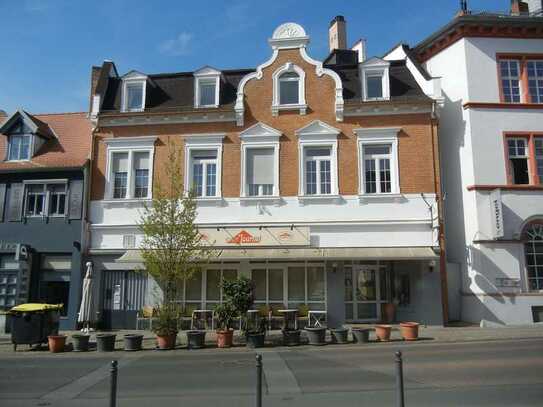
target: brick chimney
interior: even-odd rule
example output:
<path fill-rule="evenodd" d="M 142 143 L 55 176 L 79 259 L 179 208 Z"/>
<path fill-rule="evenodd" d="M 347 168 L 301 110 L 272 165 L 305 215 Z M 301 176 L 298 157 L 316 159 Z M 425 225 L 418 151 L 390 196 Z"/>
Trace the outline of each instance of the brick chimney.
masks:
<path fill-rule="evenodd" d="M 346 24 L 344 16 L 337 16 L 330 22 L 329 33 L 329 48 L 331 53 L 336 49 L 347 49 L 347 43 Z"/>
<path fill-rule="evenodd" d="M 5 120 L 7 117 L 7 113 L 3 110 L 0 109 L 0 124 L 2 124 Z"/>
<path fill-rule="evenodd" d="M 468 8 L 468 4 L 467 0 L 460 0 L 460 8 L 455 17 L 457 17 L 467 15 L 469 14 Z"/>

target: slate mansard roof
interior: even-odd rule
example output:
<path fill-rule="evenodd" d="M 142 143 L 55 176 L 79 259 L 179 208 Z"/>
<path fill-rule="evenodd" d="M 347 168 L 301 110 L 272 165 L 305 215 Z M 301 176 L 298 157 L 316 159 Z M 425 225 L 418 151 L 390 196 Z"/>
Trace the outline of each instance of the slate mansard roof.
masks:
<path fill-rule="evenodd" d="M 29 161 L 19 161 L 15 162 L 5 161 L 7 154 L 7 145 L 8 137 L 0 133 L 0 172 L 24 170 L 57 169 L 79 168 L 85 165 L 90 155 L 92 127 L 86 113 L 66 113 L 33 115 L 23 112 L 38 128 L 38 133 L 47 140 Z"/>
<path fill-rule="evenodd" d="M 145 106 L 145 112 L 175 112 L 190 111 L 194 109 L 194 80 L 193 72 L 182 72 L 176 73 L 152 74 L 148 75 Z M 422 102 L 431 100 L 421 89 L 407 67 L 404 61 L 390 61 L 390 91 L 392 102 Z M 362 103 L 361 88 L 358 63 L 348 56 L 339 58 L 327 58 L 324 66 L 333 70 L 339 74 L 342 80 L 344 89 L 344 99 L 346 103 Z M 102 73 L 96 88 L 96 93 L 102 95 L 103 99 L 101 111 L 105 113 L 115 113 L 120 111 L 121 107 L 122 78 L 116 75 L 110 75 L 108 80 L 104 72 L 112 67 L 105 64 L 113 64 L 106 61 L 102 67 Z M 238 85 L 244 76 L 255 71 L 255 69 L 221 70 L 220 104 L 218 109 L 233 110 L 236 99 Z"/>

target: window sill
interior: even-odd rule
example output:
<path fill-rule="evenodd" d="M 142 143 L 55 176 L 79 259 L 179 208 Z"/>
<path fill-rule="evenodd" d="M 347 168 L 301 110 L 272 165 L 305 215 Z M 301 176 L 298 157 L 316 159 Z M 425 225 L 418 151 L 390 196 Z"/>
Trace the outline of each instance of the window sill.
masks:
<path fill-rule="evenodd" d="M 141 108 L 137 109 L 125 109 L 121 110 L 121 113 L 140 113 L 145 111 L 145 109 L 144 108 Z"/>
<path fill-rule="evenodd" d="M 308 108 L 307 104 L 290 104 L 288 105 L 272 105 L 272 115 L 274 116 L 278 116 L 280 110 L 281 111 L 291 111 L 298 110 L 300 115 L 305 115 L 307 112 L 307 108 Z"/>
<path fill-rule="evenodd" d="M 320 204 L 321 203 L 336 203 L 336 204 L 340 202 L 342 198 L 339 194 L 333 194 L 335 195 L 329 194 L 331 195 L 304 195 L 298 196 L 298 200 L 301 205 L 309 204 L 314 203 Z"/>
<path fill-rule="evenodd" d="M 250 196 L 240 197 L 240 204 L 245 206 L 263 204 L 261 203 L 279 205 L 281 201 L 281 197 L 279 196 L 274 196 L 268 195 L 266 196 Z"/>
<path fill-rule="evenodd" d="M 359 194 L 359 199 L 360 203 L 366 203 L 370 202 L 375 203 L 375 202 L 390 203 L 399 203 L 405 201 L 406 199 L 402 194 L 394 193 L 387 194 Z"/>
<path fill-rule="evenodd" d="M 210 105 L 195 105 L 194 108 L 197 109 L 210 109 L 217 108 L 220 106 L 217 104 L 214 104 Z"/>
<path fill-rule="evenodd" d="M 196 204 L 199 206 L 224 206 L 224 202 L 223 197 L 220 196 L 216 197 L 199 197 L 195 198 Z"/>
<path fill-rule="evenodd" d="M 141 206 L 141 204 L 146 203 L 150 203 L 152 200 L 152 198 L 122 198 L 116 199 L 112 198 L 108 198 L 101 201 L 106 207 L 119 206 L 127 205 L 128 206 Z"/>

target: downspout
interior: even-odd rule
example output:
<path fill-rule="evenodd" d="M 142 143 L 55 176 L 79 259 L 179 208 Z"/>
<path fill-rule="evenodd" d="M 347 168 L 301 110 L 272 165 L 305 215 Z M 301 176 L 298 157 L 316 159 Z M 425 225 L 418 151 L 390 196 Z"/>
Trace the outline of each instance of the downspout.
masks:
<path fill-rule="evenodd" d="M 434 100 L 432 111 L 431 123 L 432 143 L 433 164 L 434 174 L 434 188 L 436 193 L 438 209 L 438 223 L 439 225 L 438 238 L 440 249 L 440 272 L 441 288 L 442 308 L 443 324 L 447 326 L 449 321 L 448 302 L 448 293 L 447 270 L 444 227 L 443 202 L 443 198 L 444 194 L 442 188 L 441 180 L 440 151 L 438 134 L 435 133 L 439 122 L 436 110 L 436 103 Z"/>

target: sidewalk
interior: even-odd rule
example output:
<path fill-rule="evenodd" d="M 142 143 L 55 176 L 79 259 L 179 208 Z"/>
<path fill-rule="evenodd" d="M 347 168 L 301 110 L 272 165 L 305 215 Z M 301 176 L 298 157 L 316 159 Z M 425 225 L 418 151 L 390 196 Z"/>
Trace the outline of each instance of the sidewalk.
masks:
<path fill-rule="evenodd" d="M 427 327 L 421 326 L 419 332 L 420 342 L 429 343 L 453 343 L 479 341 L 485 341 L 540 338 L 543 340 L 543 325 L 539 324 L 527 326 L 513 326 L 490 328 L 480 328 L 479 326 L 462 324 L 455 326 L 443 327 L 431 326 Z M 116 335 L 116 349 L 123 349 L 123 335 L 130 333 L 139 333 L 144 334 L 143 349 L 155 349 L 155 336 L 151 331 L 120 330 L 112 332 Z M 282 333 L 278 330 L 268 332 L 266 340 L 270 346 L 282 346 Z M 9 352 L 13 350 L 10 336 L 3 333 L 0 337 L 0 352 Z M 206 335 L 206 345 L 212 348 L 216 346 L 216 333 L 209 330 Z M 392 342 L 402 341 L 398 325 L 393 325 L 393 330 L 391 338 Z M 186 335 L 182 330 L 178 336 L 178 346 L 182 347 L 186 346 Z M 70 342 L 70 336 L 80 331 L 61 331 L 68 336 L 67 344 Z M 372 324 L 347 325 L 347 327 L 364 327 L 373 328 Z M 20 345 L 18 352 L 28 352 L 28 346 Z M 238 332 L 236 332 L 235 343 L 243 342 Z M 92 332 L 91 337 L 91 342 L 95 342 L 95 335 L 100 332 Z M 374 331 L 370 336 L 370 340 L 376 344 Z M 235 349 L 244 349 L 242 346 Z"/>

